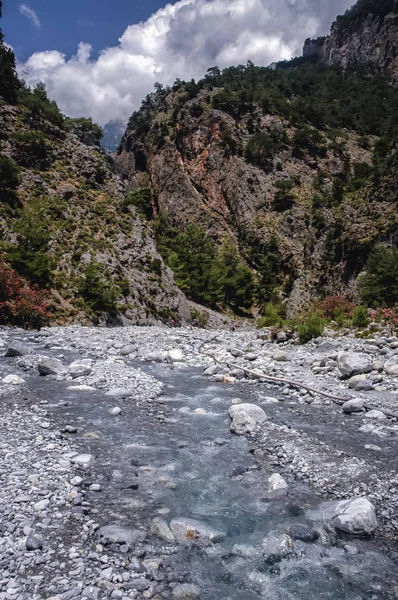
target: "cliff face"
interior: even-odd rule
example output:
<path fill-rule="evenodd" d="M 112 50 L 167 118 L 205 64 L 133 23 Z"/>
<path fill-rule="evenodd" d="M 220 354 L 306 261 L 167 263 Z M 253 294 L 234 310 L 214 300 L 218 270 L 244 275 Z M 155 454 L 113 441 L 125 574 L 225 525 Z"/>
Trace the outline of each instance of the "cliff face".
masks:
<path fill-rule="evenodd" d="M 91 313 L 89 304 L 79 290 L 88 265 L 98 264 L 103 275 L 103 286 L 113 286 L 117 291 L 118 312 L 134 323 L 148 323 L 171 314 L 182 317 L 189 315 L 185 298 L 175 284 L 172 272 L 164 264 L 156 249 L 151 231 L 133 207 L 127 207 L 124 202 L 125 192 L 122 182 L 114 172 L 112 159 L 97 147 L 84 145 L 75 135 L 69 134 L 22 107 L 2 104 L 0 108 L 0 135 L 2 142 L 0 159 L 11 159 L 20 171 L 20 183 L 10 196 L 0 198 L 0 238 L 5 249 L 16 247 L 17 235 L 21 236 L 21 225 L 27 222 L 44 234 L 48 240 L 46 253 L 52 264 L 50 287 L 56 317 L 59 321 L 70 320 L 86 321 Z M 22 234 L 27 244 L 32 243 L 27 230 Z"/>
<path fill-rule="evenodd" d="M 299 149 L 298 144 L 298 128 L 291 126 L 287 120 L 258 108 L 250 114 L 237 118 L 212 107 L 212 97 L 217 91 L 203 91 L 181 107 L 181 91 L 154 95 L 148 99 L 149 111 L 136 113 L 130 120 L 117 161 L 118 169 L 129 188 L 141 187 L 149 181 L 153 191 L 156 210 L 166 212 L 173 223 L 182 231 L 190 223 L 200 224 L 212 239 L 220 242 L 227 236 L 231 236 L 255 273 L 259 273 L 259 257 L 266 258 L 275 252 L 281 262 L 277 268 L 278 290 L 287 301 L 290 315 L 319 294 L 347 294 L 356 299 L 356 278 L 366 260 L 367 252 L 376 241 L 395 238 L 397 229 L 396 200 L 391 197 L 374 198 L 365 187 L 345 195 L 339 192 L 340 182 L 349 180 L 353 176 L 355 165 L 371 170 L 372 152 L 369 146 L 364 148 L 361 137 L 353 131 L 340 132 L 311 130 L 306 135 L 318 135 L 319 147 Z M 249 161 L 247 149 L 251 139 L 260 133 L 283 141 L 272 157 L 260 166 Z M 146 121 L 146 134 L 140 132 L 144 117 Z"/>
<path fill-rule="evenodd" d="M 321 62 L 329 66 L 340 68 L 345 72 L 360 73 L 371 75 L 381 74 L 385 75 L 389 74 L 394 81 L 398 81 L 398 11 L 393 12 L 383 15 L 366 12 L 356 14 L 354 10 L 349 18 L 336 22 L 332 27 L 330 36 L 316 40 L 306 40 L 303 52 L 303 56 L 317 55 Z"/>

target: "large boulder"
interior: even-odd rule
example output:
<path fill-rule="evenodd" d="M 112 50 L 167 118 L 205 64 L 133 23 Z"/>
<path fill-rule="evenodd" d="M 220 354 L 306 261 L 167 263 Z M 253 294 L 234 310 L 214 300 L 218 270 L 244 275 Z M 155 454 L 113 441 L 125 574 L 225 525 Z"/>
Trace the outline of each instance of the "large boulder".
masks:
<path fill-rule="evenodd" d="M 369 535 L 377 528 L 378 524 L 375 512 L 375 508 L 367 498 L 362 497 L 343 501 L 336 502 L 332 510 L 331 522 L 334 527 L 339 530 L 349 534 L 360 535 Z"/>
<path fill-rule="evenodd" d="M 259 430 L 262 424 L 267 420 L 267 416 L 263 409 L 256 405 L 244 403 L 230 406 L 229 415 L 231 419 L 231 423 L 230 428 L 232 432 L 238 435 L 252 434 Z"/>
<path fill-rule="evenodd" d="M 347 353 L 339 353 L 337 359 L 339 369 L 343 375 L 347 377 L 351 377 L 358 374 L 368 373 L 372 371 L 373 365 L 373 359 L 369 354 L 349 352 Z"/>
<path fill-rule="evenodd" d="M 14 340 L 9 343 L 6 349 L 5 356 L 10 357 L 17 357 L 22 356 L 34 354 L 34 350 L 29 346 L 18 341 Z"/>
<path fill-rule="evenodd" d="M 55 358 L 46 358 L 41 360 L 38 364 L 38 368 L 40 375 L 44 376 L 53 375 L 66 375 L 68 370 L 61 361 Z"/>
<path fill-rule="evenodd" d="M 385 362 L 384 367 L 385 372 L 389 375 L 396 376 L 398 376 L 398 355 L 395 355 L 388 360 Z"/>
<path fill-rule="evenodd" d="M 222 541 L 225 537 L 224 533 L 216 530 L 205 524 L 190 518 L 176 518 L 171 521 L 170 528 L 177 541 L 187 543 L 194 542 L 206 545 Z"/>
<path fill-rule="evenodd" d="M 364 407 L 365 401 L 364 399 L 360 398 L 354 398 L 349 400 L 342 405 L 342 411 L 349 414 L 355 412 L 362 412 Z"/>
<path fill-rule="evenodd" d="M 90 374 L 92 370 L 92 361 L 88 359 L 84 359 L 80 361 L 73 361 L 69 366 L 69 373 L 74 380 L 79 377 L 86 376 Z"/>

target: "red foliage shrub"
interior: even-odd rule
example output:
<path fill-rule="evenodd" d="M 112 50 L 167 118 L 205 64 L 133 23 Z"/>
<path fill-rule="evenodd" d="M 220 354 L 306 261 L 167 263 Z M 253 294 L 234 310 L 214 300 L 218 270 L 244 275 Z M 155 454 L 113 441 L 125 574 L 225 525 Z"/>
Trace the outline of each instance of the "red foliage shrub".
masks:
<path fill-rule="evenodd" d="M 49 322 L 48 302 L 48 298 L 47 294 L 35 285 L 32 285 L 4 262 L 4 260 L 0 255 L 0 325 L 16 325 L 25 328 L 39 328 Z"/>
<path fill-rule="evenodd" d="M 316 303 L 316 309 L 320 311 L 323 317 L 329 319 L 334 319 L 342 314 L 346 317 L 351 317 L 356 304 L 351 303 L 345 298 L 341 296 L 335 295 L 337 296 L 329 296 L 322 300 Z"/>

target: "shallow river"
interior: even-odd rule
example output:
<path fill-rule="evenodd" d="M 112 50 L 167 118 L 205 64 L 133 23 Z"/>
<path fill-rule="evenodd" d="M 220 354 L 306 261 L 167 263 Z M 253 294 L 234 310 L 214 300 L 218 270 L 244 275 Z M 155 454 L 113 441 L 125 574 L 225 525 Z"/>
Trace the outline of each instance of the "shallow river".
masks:
<path fill-rule="evenodd" d="M 267 480 L 274 470 L 260 462 L 249 452 L 252 448 L 248 440 L 230 434 L 228 412 L 232 398 L 245 395 L 244 388 L 210 383 L 195 369 L 173 370 L 168 365 L 141 366 L 165 384 L 165 395 L 152 403 L 136 407 L 129 401 L 116 401 L 97 392 L 73 392 L 67 390 L 67 384 L 50 381 L 44 378 L 30 379 L 40 397 L 49 401 L 48 411 L 59 425 L 76 424 L 81 430 L 76 439 L 78 450 L 92 453 L 96 459 L 90 476 L 104 488 L 100 493 L 91 492 L 88 497 L 93 506 L 100 509 L 100 525 L 112 522 L 123 523 L 147 535 L 152 518 L 162 516 L 167 522 L 176 517 L 193 518 L 225 533 L 225 541 L 203 548 L 192 542 L 167 550 L 164 542 L 150 536 L 152 544 L 159 546 L 159 554 L 169 554 L 168 561 L 181 580 L 196 584 L 202 589 L 202 600 L 253 600 L 261 598 L 273 600 L 381 600 L 395 597 L 393 583 L 395 566 L 378 549 L 374 541 L 344 538 L 329 546 L 319 540 L 311 543 L 295 540 L 294 551 L 283 558 L 276 556 L 266 560 L 259 549 L 264 538 L 272 531 L 286 532 L 298 525 L 308 525 L 311 530 L 319 528 L 321 523 L 309 520 L 308 511 L 320 505 L 321 498 L 301 484 L 291 483 L 287 497 L 271 499 L 267 495 Z M 121 416 L 110 418 L 109 409 L 118 404 L 123 408 Z M 164 410 L 165 422 L 158 421 L 159 410 Z M 264 391 L 271 396 L 272 390 Z"/>

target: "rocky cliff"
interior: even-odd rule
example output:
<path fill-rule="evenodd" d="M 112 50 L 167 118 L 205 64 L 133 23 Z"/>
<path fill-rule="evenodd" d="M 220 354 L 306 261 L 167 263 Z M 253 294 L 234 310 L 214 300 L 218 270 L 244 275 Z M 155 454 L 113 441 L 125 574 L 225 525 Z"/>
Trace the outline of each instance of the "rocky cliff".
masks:
<path fill-rule="evenodd" d="M 96 293 L 106 295 L 111 289 L 118 313 L 134 323 L 146 323 L 172 315 L 181 317 L 189 316 L 186 300 L 174 283 L 173 274 L 164 264 L 156 249 L 151 231 L 133 206 L 126 206 L 124 185 L 114 171 L 112 159 L 98 147 L 85 145 L 74 135 L 66 132 L 23 106 L 2 104 L 0 108 L 1 161 L 17 171 L 17 186 L 11 191 L 1 186 L 0 211 L 0 237 L 6 258 L 14 262 L 16 248 L 21 265 L 21 245 L 25 245 L 40 256 L 41 251 L 50 268 L 47 287 L 51 290 L 54 316 L 58 321 L 73 320 L 87 321 L 96 311 L 92 309 Z M 94 280 L 92 285 L 97 287 L 89 298 L 81 289 L 88 272 Z"/>
<path fill-rule="evenodd" d="M 271 73 L 250 65 L 245 69 L 227 70 L 221 75 L 209 76 L 194 89 L 191 84 L 176 84 L 172 90 L 162 90 L 149 97 L 140 111 L 131 117 L 117 160 L 118 169 L 130 190 L 151 184 L 155 211 L 165 213 L 178 230 L 185 230 L 189 223 L 201 224 L 209 238 L 220 244 L 225 237 L 231 237 L 258 280 L 286 301 L 291 315 L 315 296 L 342 293 L 358 299 L 356 283 L 369 251 L 376 242 L 397 239 L 396 199 L 390 194 L 374 194 L 372 182 L 377 173 L 379 187 L 385 175 L 374 166 L 374 152 L 381 138 L 388 147 L 389 142 L 373 121 L 374 113 L 365 114 L 372 102 L 391 88 L 373 89 L 359 109 L 358 97 L 366 80 L 355 79 L 355 89 L 345 99 L 342 91 L 351 85 L 335 73 L 313 66 Z M 359 120 L 368 119 L 367 126 L 350 120 L 356 109 Z M 329 120 L 338 124 L 348 123 L 349 127 L 330 127 Z M 379 135 L 362 135 L 372 130 Z M 281 93 L 274 91 L 280 85 Z M 336 119 L 337 109 L 342 112 Z"/>
<path fill-rule="evenodd" d="M 381 74 L 389 74 L 393 80 L 398 81 L 398 3 L 393 0 L 361 0 L 344 15 L 338 18 L 332 27 L 330 36 L 313 40 L 309 39 L 305 41 L 303 56 L 317 55 L 320 61 L 329 66 L 337 67 L 348 73 L 349 72 L 363 73 L 372 75 Z"/>

